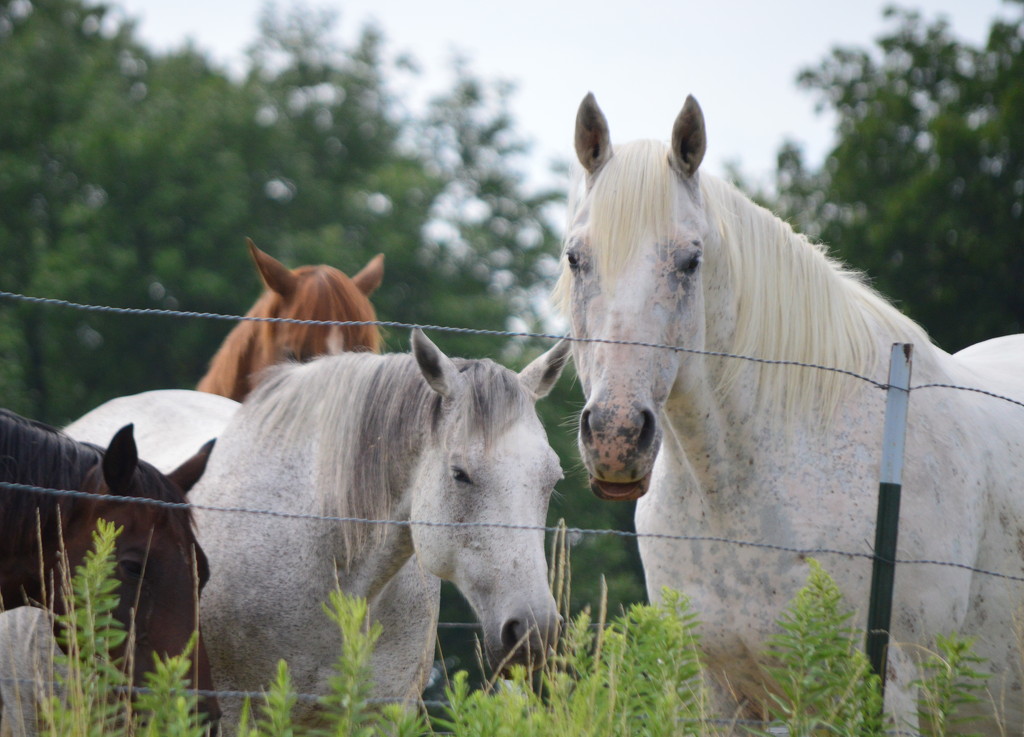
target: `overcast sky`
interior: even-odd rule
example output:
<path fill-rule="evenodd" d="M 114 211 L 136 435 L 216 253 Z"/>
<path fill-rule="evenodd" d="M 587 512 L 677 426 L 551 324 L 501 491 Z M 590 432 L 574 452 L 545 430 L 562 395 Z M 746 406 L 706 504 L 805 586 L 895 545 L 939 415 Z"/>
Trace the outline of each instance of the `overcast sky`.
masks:
<path fill-rule="evenodd" d="M 689 92 L 699 100 L 707 119 L 709 145 L 705 167 L 720 174 L 726 162 L 737 162 L 747 175 L 766 181 L 779 146 L 787 138 L 802 143 L 809 162 L 818 164 L 831 144 L 833 119 L 815 113 L 813 96 L 797 88 L 795 78 L 801 68 L 818 63 L 835 45 L 867 47 L 892 24 L 882 18 L 884 3 L 825 0 L 719 0 L 700 2 L 677 0 L 598 1 L 590 0 L 518 0 L 511 2 L 448 0 L 305 0 L 306 7 L 333 9 L 339 14 L 338 37 L 350 41 L 367 22 L 375 22 L 384 33 L 389 53 L 410 52 L 425 72 L 421 88 L 405 91 L 414 110 L 431 93 L 450 88 L 450 61 L 456 51 L 469 59 L 476 75 L 517 83 L 511 107 L 520 133 L 535 144 L 532 157 L 523 165 L 533 183 L 559 183 L 548 171 L 551 159 L 570 157 L 575 110 L 586 91 L 593 91 L 609 120 L 613 140 L 668 137 L 673 119 Z M 190 41 L 220 62 L 241 69 L 244 49 L 255 39 L 262 0 L 112 0 L 136 21 L 143 41 L 161 51 Z M 928 18 L 947 17 L 958 37 L 976 44 L 983 43 L 994 16 L 1011 12 L 998 0 L 921 0 L 903 5 L 918 9 Z"/>

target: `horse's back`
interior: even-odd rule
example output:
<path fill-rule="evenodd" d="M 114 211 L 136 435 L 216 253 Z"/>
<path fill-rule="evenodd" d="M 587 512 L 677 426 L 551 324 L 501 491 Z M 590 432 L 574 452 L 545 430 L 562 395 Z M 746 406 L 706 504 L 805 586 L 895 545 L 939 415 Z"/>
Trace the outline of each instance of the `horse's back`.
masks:
<path fill-rule="evenodd" d="M 103 445 L 107 443 L 116 431 L 129 423 L 134 423 L 134 434 L 140 457 L 165 472 L 171 471 L 200 448 L 203 443 L 220 435 L 239 407 L 239 403 L 221 396 L 197 391 L 172 389 L 151 391 L 112 399 L 86 414 L 66 427 L 65 432 L 76 439 Z"/>
<path fill-rule="evenodd" d="M 1014 334 L 984 341 L 965 348 L 952 356 L 959 364 L 978 374 L 980 378 L 987 379 L 996 386 L 975 387 L 997 391 L 1001 388 L 1014 394 L 1013 398 L 1024 402 L 1024 334 Z"/>

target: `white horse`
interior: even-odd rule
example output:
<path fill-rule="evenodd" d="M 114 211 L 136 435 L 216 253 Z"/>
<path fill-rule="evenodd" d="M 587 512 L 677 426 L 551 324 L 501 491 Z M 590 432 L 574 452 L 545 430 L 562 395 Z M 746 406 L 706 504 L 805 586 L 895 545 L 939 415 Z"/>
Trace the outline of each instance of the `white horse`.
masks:
<path fill-rule="evenodd" d="M 573 337 L 677 346 L 685 350 L 600 342 L 574 342 L 574 357 L 587 402 L 580 416 L 579 445 L 596 495 L 606 499 L 637 499 L 636 528 L 639 533 L 694 537 L 686 540 L 639 538 L 649 597 L 656 600 L 665 586 L 685 591 L 704 623 L 703 645 L 722 708 L 756 717 L 766 697 L 755 655 L 762 652 L 784 606 L 806 581 L 804 555 L 710 540 L 723 538 L 803 549 L 833 549 L 870 554 L 875 522 L 885 393 L 878 386 L 841 373 L 712 355 L 717 352 L 835 367 L 885 382 L 890 344 L 913 343 L 913 384 L 961 384 L 1024 400 L 1024 337 L 1000 338 L 951 356 L 932 344 L 922 329 L 784 222 L 723 181 L 698 172 L 706 144 L 703 114 L 689 96 L 672 128 L 671 144 L 643 140 L 612 148 L 605 117 L 589 94 L 578 111 L 574 144 L 584 171 L 571 207 L 555 300 L 570 319 Z M 945 561 L 968 568 L 923 564 L 898 566 L 891 633 L 896 642 L 926 644 L 935 633 L 964 632 L 978 637 L 976 648 L 997 676 L 988 684 L 1011 734 L 1022 731 L 1021 646 L 1015 635 L 1015 613 L 1024 601 L 1024 585 L 970 569 L 1024 575 L 1024 407 L 977 393 L 934 387 L 912 391 L 898 545 L 901 559 Z M 911 647 L 891 648 L 887 700 L 898 719 L 915 723 Z M 871 562 L 864 557 L 821 556 L 853 608 L 867 609 Z"/>
<path fill-rule="evenodd" d="M 59 651 L 53 633 L 53 623 L 48 612 L 40 608 L 24 606 L 0 613 L 0 702 L 0 737 L 36 737 L 40 732 L 37 721 L 38 709 L 44 700 L 62 692 L 58 684 L 55 658 Z"/>
<path fill-rule="evenodd" d="M 279 658 L 288 660 L 295 689 L 303 693 L 323 693 L 338 651 L 336 630 L 320 607 L 335 586 L 369 600 L 386 631 L 375 665 L 377 697 L 416 698 L 422 691 L 433 646 L 438 604 L 437 576 L 455 582 L 482 621 L 485 655 L 496 670 L 518 662 L 540 667 L 560 621 L 548 584 L 542 531 L 508 526 L 543 526 L 551 490 L 563 474 L 532 405 L 554 385 L 570 351 L 563 341 L 517 374 L 488 360 L 449 359 L 419 331 L 413 331 L 413 355 L 347 353 L 274 368 L 235 413 L 222 397 L 183 391 L 150 392 L 105 404 L 66 428 L 79 439 L 104 437 L 122 416 L 133 416 L 141 452 L 158 466 L 172 463 L 199 437 L 220 436 L 203 477 L 189 495 L 197 506 L 258 508 L 279 516 L 196 510 L 199 535 L 210 560 L 211 580 L 202 598 L 202 616 L 216 686 L 220 689 L 257 690 L 271 681 Z M 392 524 L 341 523 L 289 516 L 298 514 L 381 520 Z M 193 418 L 190 425 L 168 427 L 169 407 L 177 407 Z M 225 727 L 232 728 L 238 705 L 225 704 Z M 313 707 L 299 704 L 299 721 L 314 721 Z M 203 423 L 204 412 L 215 417 L 222 410 L 233 418 Z M 413 555 L 428 573 L 402 567 Z"/>

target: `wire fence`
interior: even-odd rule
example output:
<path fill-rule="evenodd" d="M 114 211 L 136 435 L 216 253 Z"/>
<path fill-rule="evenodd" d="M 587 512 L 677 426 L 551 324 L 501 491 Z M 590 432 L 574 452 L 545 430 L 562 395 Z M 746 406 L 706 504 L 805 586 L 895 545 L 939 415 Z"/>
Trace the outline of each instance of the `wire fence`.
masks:
<path fill-rule="evenodd" d="M 837 373 L 863 382 L 881 390 L 889 389 L 889 384 L 847 369 L 804 362 L 773 359 L 648 342 L 576 337 L 549 333 L 522 331 L 507 331 L 377 320 L 364 321 L 304 320 L 150 308 L 129 308 L 79 303 L 61 299 L 37 297 L 0 290 L 0 299 L 92 312 L 138 316 L 160 316 L 188 319 L 210 319 L 239 322 L 251 321 L 319 326 L 373 326 L 501 337 L 635 346 L 752 362 L 761 364 L 796 367 Z M 383 520 L 290 513 L 265 509 L 177 504 L 142 498 L 104 495 L 104 500 L 172 507 L 182 507 L 214 512 L 261 515 L 290 519 L 301 519 L 331 523 L 354 523 L 372 525 L 462 527 L 486 527 L 554 533 L 560 528 L 503 523 L 443 523 L 412 520 Z M 612 536 L 637 539 L 642 538 L 687 542 L 722 543 L 799 555 L 833 555 L 841 557 L 875 559 L 873 551 L 853 551 L 828 548 L 803 548 L 757 541 L 721 537 L 661 534 L 609 529 L 570 528 L 566 531 L 572 535 Z M 898 559 L 888 562 L 904 565 L 925 565 L 949 567 L 1024 583 L 1024 576 L 983 569 L 960 562 L 916 559 Z M 945 383 L 926 383 L 911 386 L 909 390 L 942 389 L 977 393 L 1024 408 L 1024 401 L 979 388 Z M 28 492 L 70 496 L 91 496 L 78 490 L 61 490 L 0 482 L 0 486 Z"/>
<path fill-rule="evenodd" d="M 565 533 L 571 536 L 608 536 L 632 539 L 652 539 L 692 543 L 696 542 L 740 546 L 799 556 L 835 556 L 873 561 L 879 559 L 872 550 L 844 550 L 833 548 L 803 548 L 754 540 L 744 540 L 725 537 L 650 533 L 611 529 L 594 529 L 478 522 L 446 523 L 417 520 L 384 520 L 282 512 L 276 510 L 241 507 L 223 507 L 186 503 L 173 503 L 144 498 L 89 494 L 80 490 L 56 489 L 0 481 L 0 487 L 17 492 L 83 498 L 94 498 L 104 501 L 191 509 L 219 513 L 262 515 L 278 518 L 333 524 L 349 523 L 382 526 L 412 527 L 417 525 L 450 528 L 483 527 L 550 533 Z M 231 321 L 251 321 L 319 326 L 376 326 L 385 328 L 432 331 L 506 338 L 554 340 L 633 346 L 745 361 L 761 364 L 796 367 L 845 375 L 881 390 L 889 389 L 888 383 L 842 368 L 795 361 L 773 359 L 640 341 L 582 338 L 539 332 L 494 330 L 377 320 L 367 321 L 302 320 L 148 308 L 128 308 L 77 303 L 61 299 L 36 297 L 0 290 L 0 299 L 97 313 Z M 883 562 L 906 566 L 932 566 L 952 568 L 1024 584 L 1024 576 L 986 569 L 956 561 L 897 558 Z M 925 383 L 910 386 L 910 391 L 939 389 L 975 393 L 1024 408 L 1024 401 L 976 387 L 944 383 Z M 263 698 L 263 692 L 218 691 L 196 693 L 226 698 Z M 476 629 L 480 625 L 471 623 L 443 622 L 437 625 L 442 629 Z M 735 720 L 706 720 L 710 724 L 742 724 Z M 416 700 L 416 704 L 441 707 L 445 703 Z M 762 729 L 771 727 L 767 723 L 750 721 L 749 726 Z M 300 700 L 318 700 L 319 696 L 312 694 L 299 694 Z M 0 684 L 13 680 L 0 677 Z"/>
<path fill-rule="evenodd" d="M 649 342 L 596 338 L 582 338 L 569 335 L 524 331 L 509 331 L 378 320 L 364 321 L 307 320 L 150 308 L 129 308 L 79 303 L 63 299 L 36 297 L 0 290 L 0 298 L 23 303 L 63 307 L 79 311 L 138 316 L 160 316 L 191 319 L 207 319 L 239 322 L 246 321 L 328 327 L 371 326 L 400 329 L 431 331 L 510 338 L 535 339 L 644 347 L 711 357 L 733 359 L 768 365 L 798 367 L 835 373 L 856 379 L 882 390 L 889 389 L 888 383 L 850 370 L 837 367 L 797 361 L 774 359 L 717 351 L 710 351 Z M 910 386 L 910 390 L 940 388 L 977 393 L 1023 407 L 1024 401 L 979 388 L 945 383 L 928 383 Z"/>
<path fill-rule="evenodd" d="M 417 526 L 454 529 L 483 528 L 551 533 L 563 532 L 571 536 L 609 536 L 630 539 L 647 539 L 682 542 L 720 543 L 809 557 L 826 555 L 841 557 L 874 560 L 878 557 L 872 551 L 854 551 L 823 547 L 805 548 L 758 541 L 724 537 L 659 533 L 643 533 L 634 531 L 600 528 L 596 529 L 489 522 L 443 522 L 420 520 L 373 519 L 287 512 L 249 507 L 227 507 L 180 502 L 170 502 L 147 498 L 92 493 L 78 490 L 57 489 L 0 481 L 0 487 L 16 491 L 113 503 L 135 504 L 167 508 L 199 510 L 208 512 L 265 516 L 276 518 L 336 524 L 349 523 L 376 526 L 411 527 Z M 948 567 L 966 570 L 970 572 L 1024 583 L 1024 577 L 985 569 L 954 561 L 897 558 L 883 561 L 894 564 Z"/>

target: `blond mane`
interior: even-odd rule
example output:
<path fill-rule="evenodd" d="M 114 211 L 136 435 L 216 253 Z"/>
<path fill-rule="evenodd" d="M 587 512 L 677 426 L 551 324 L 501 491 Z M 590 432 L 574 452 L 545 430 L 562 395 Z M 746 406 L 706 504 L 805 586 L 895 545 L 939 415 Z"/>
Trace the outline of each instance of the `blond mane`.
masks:
<path fill-rule="evenodd" d="M 704 255 L 704 287 L 725 282 L 733 300 L 735 324 L 725 345 L 706 345 L 706 350 L 780 361 L 790 361 L 832 367 L 865 375 L 877 371 L 882 336 L 923 346 L 930 343 L 924 331 L 865 283 L 863 277 L 829 256 L 825 247 L 793 231 L 789 224 L 750 200 L 731 184 L 705 173 L 700 174 L 700 195 L 710 231 Z M 645 243 L 665 240 L 672 233 L 675 216 L 672 193 L 679 180 L 668 164 L 668 147 L 658 141 L 640 141 L 616 147 L 614 155 L 597 174 L 591 190 L 570 198 L 569 238 L 575 221 L 581 214 L 589 218 L 590 248 L 603 289 L 614 288 L 614 277 Z M 828 419 L 851 386 L 849 377 L 835 372 L 760 364 L 754 364 L 759 403 L 793 416 L 794 412 L 809 411 Z M 733 388 L 741 375 L 747 375 L 752 363 L 736 359 L 721 359 L 717 373 L 717 390 L 724 395 Z M 563 256 L 561 273 L 552 299 L 565 315 L 569 310 L 570 272 Z"/>

